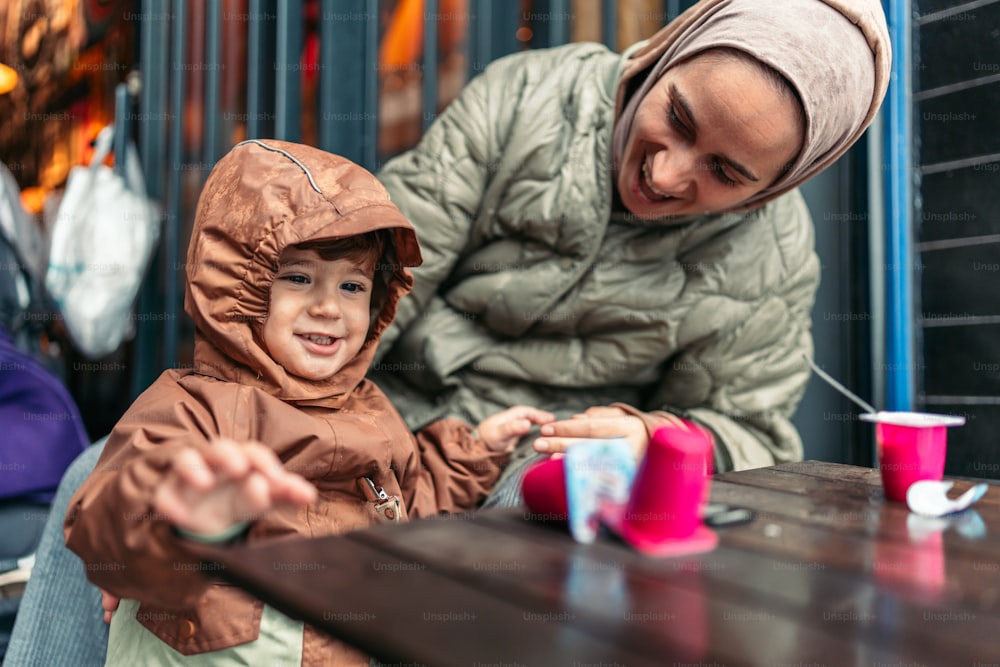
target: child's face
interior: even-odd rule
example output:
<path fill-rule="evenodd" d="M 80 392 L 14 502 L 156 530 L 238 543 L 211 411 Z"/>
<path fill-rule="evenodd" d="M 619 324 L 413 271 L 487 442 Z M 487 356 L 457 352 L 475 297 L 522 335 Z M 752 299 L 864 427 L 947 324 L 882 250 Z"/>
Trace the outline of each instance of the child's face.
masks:
<path fill-rule="evenodd" d="M 269 312 L 263 328 L 263 340 L 271 357 L 287 371 L 302 378 L 317 381 L 329 379 L 355 357 L 365 342 L 370 324 L 370 306 L 373 277 L 371 270 L 354 259 L 323 260 L 314 250 L 305 250 L 292 247 L 281 253 L 278 271 L 270 292 Z"/>

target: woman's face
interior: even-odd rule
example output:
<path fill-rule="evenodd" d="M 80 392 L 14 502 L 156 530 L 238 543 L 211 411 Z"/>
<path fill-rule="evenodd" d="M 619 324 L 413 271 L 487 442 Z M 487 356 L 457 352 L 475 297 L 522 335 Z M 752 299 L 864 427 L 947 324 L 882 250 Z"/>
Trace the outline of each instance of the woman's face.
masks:
<path fill-rule="evenodd" d="M 667 70 L 639 104 L 628 138 L 616 183 L 624 206 L 640 219 L 717 212 L 732 208 L 769 186 L 798 154 L 804 131 L 795 95 L 782 95 L 755 65 L 732 57 L 714 57 L 700 55 Z"/>

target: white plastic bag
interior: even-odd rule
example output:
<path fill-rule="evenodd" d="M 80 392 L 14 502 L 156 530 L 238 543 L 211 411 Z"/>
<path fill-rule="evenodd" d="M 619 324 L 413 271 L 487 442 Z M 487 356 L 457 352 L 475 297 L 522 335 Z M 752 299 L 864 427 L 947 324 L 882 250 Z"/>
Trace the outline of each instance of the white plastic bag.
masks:
<path fill-rule="evenodd" d="M 92 359 L 112 353 L 127 337 L 135 334 L 131 310 L 160 232 L 159 209 L 147 198 L 137 151 L 133 143 L 128 142 L 124 160 L 123 177 L 102 163 L 112 147 L 113 127 L 109 126 L 100 131 L 95 143 L 95 152 L 89 167 L 78 166 L 71 170 L 52 230 L 46 285 L 62 315 L 70 338 L 81 353 Z"/>

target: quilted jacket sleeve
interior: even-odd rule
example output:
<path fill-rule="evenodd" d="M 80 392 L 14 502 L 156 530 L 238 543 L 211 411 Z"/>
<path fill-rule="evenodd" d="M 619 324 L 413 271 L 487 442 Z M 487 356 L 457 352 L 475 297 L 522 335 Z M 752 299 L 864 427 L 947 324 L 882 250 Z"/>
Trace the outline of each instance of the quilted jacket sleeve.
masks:
<path fill-rule="evenodd" d="M 389 161 L 377 174 L 395 203 L 415 227 L 424 262 L 412 270 L 415 281 L 414 290 L 399 303 L 396 318 L 381 336 L 376 359 L 380 359 L 392 346 L 395 340 L 426 307 L 430 300 L 448 276 L 467 244 L 486 189 L 500 157 L 502 138 L 517 106 L 509 102 L 518 84 L 518 59 L 505 58 L 491 63 L 482 74 L 471 80 L 428 129 L 417 146 Z"/>
<path fill-rule="evenodd" d="M 813 249 L 811 218 L 802 199 L 795 194 L 769 205 L 768 212 L 740 232 L 767 248 L 770 276 L 761 295 L 745 300 L 731 288 L 720 293 L 703 294 L 680 324 L 682 335 L 690 341 L 665 366 L 658 389 L 642 409 L 652 411 L 662 410 L 686 417 L 712 430 L 716 440 L 715 465 L 718 472 L 767 466 L 803 458 L 802 442 L 791 418 L 803 394 L 811 373 L 802 355 L 812 356 L 811 311 L 819 281 L 819 261 Z M 741 277 L 738 267 L 731 267 L 730 285 L 755 281 L 760 273 Z"/>

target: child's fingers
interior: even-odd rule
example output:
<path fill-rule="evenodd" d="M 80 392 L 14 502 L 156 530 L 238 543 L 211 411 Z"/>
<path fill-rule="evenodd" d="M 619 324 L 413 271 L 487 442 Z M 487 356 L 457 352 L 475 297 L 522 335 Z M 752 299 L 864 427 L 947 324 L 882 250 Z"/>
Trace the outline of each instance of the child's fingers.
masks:
<path fill-rule="evenodd" d="M 234 506 L 232 514 L 234 519 L 241 521 L 254 520 L 254 518 L 270 509 L 273 505 L 271 495 L 271 485 L 268 479 L 256 472 L 251 472 L 241 482 L 239 486 L 239 493 L 234 496 L 233 500 Z"/>
<path fill-rule="evenodd" d="M 556 420 L 556 416 L 549 412 L 530 406 L 514 406 L 506 411 L 506 416 L 510 419 L 527 419 L 530 423 L 537 424 L 542 424 L 549 423 Z"/>
<path fill-rule="evenodd" d="M 255 451 L 251 454 L 252 464 L 256 470 L 268 481 L 272 502 L 285 502 L 297 505 L 306 505 L 315 502 L 317 495 L 316 487 L 299 474 L 286 470 L 272 450 L 260 446 L 259 451 Z"/>
<path fill-rule="evenodd" d="M 248 513 L 263 512 L 275 503 L 309 504 L 315 501 L 316 493 L 315 487 L 299 475 L 285 470 L 279 458 L 273 450 L 257 442 L 238 443 L 227 439 L 219 439 L 203 450 L 205 459 L 200 467 L 217 484 L 233 481 L 239 485 L 240 507 L 233 510 Z M 212 486 L 211 482 L 205 486 L 198 486 L 199 490 L 207 490 Z"/>
<path fill-rule="evenodd" d="M 191 448 L 186 448 L 177 453 L 173 465 L 173 469 L 179 482 L 199 490 L 207 490 L 214 484 L 216 476 L 210 465 L 198 450 Z"/>
<path fill-rule="evenodd" d="M 243 477 L 250 471 L 252 464 L 249 458 L 247 445 L 238 443 L 227 439 L 222 439 L 214 442 L 208 447 L 203 450 L 203 455 L 208 465 L 215 474 L 224 476 L 231 479 L 239 479 Z"/>
<path fill-rule="evenodd" d="M 287 474 L 273 478 L 268 478 L 259 473 L 255 472 L 248 477 L 249 482 L 248 487 L 254 494 L 250 499 L 254 506 L 258 508 L 283 503 L 303 504 L 296 501 L 303 497 L 308 502 L 312 502 L 315 498 L 315 487 L 296 475 Z"/>
<path fill-rule="evenodd" d="M 550 423 L 556 420 L 556 416 L 552 413 L 534 408 L 530 408 L 530 411 L 524 415 L 531 423 L 538 425 Z"/>
<path fill-rule="evenodd" d="M 290 503 L 296 505 L 308 505 L 315 502 L 318 494 L 315 486 L 307 480 L 296 474 L 286 472 L 286 474 L 277 479 L 272 486 L 271 493 L 272 501 Z"/>
<path fill-rule="evenodd" d="M 234 480 L 242 479 L 256 471 L 268 479 L 284 473 L 280 460 L 272 450 L 259 443 L 253 442 L 240 443 L 227 439 L 221 439 L 213 442 L 211 446 L 204 449 L 203 454 L 207 465 L 216 476 Z"/>
<path fill-rule="evenodd" d="M 109 593 L 103 589 L 99 589 L 101 596 L 101 602 L 103 610 L 109 614 L 118 608 L 120 600 L 120 598 Z"/>
<path fill-rule="evenodd" d="M 105 623 L 110 624 L 113 612 L 119 607 L 120 598 L 100 589 L 101 601 L 103 613 L 103 619 Z"/>
<path fill-rule="evenodd" d="M 526 418 L 513 418 L 499 424 L 497 429 L 498 431 L 497 437 L 502 440 L 507 440 L 519 437 L 525 435 L 531 430 L 532 422 Z"/>
<path fill-rule="evenodd" d="M 242 454 L 249 468 L 270 480 L 276 480 L 286 475 L 293 474 L 284 469 L 281 461 L 273 450 L 259 443 L 252 442 L 242 445 Z"/>
<path fill-rule="evenodd" d="M 155 513 L 161 515 L 169 522 L 176 525 L 185 526 L 190 522 L 190 508 L 180 492 L 178 481 L 169 477 L 165 482 L 159 485 L 154 493 L 152 501 Z"/>

